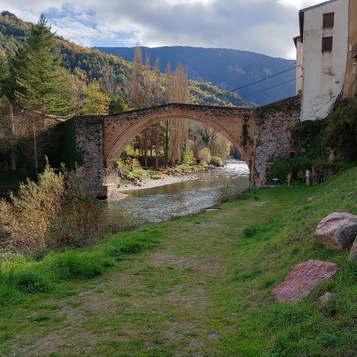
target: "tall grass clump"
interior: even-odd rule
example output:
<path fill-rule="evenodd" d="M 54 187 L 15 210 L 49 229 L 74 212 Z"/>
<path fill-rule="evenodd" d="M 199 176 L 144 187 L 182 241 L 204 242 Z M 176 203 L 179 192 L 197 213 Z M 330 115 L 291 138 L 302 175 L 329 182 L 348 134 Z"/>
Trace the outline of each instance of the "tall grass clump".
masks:
<path fill-rule="evenodd" d="M 37 265 L 29 262 L 21 255 L 15 255 L 3 260 L 0 263 L 0 306 L 5 306 L 14 303 L 19 302 L 23 300 L 24 295 L 29 294 L 46 293 L 52 290 L 52 285 L 49 276 L 42 274 L 41 270 L 39 270 Z"/>
<path fill-rule="evenodd" d="M 114 266 L 116 261 L 120 261 L 126 256 L 136 254 L 146 249 L 150 249 L 157 244 L 157 237 L 162 236 L 162 232 L 152 229 L 148 229 L 145 225 L 134 231 L 120 232 L 110 237 L 108 237 L 99 244 L 94 245 L 81 249 L 76 249 L 68 248 L 61 252 L 49 251 L 51 252 L 44 252 L 42 258 L 35 260 L 29 260 L 26 256 L 19 254 L 2 254 L 0 257 L 0 307 L 21 303 L 36 294 L 46 294 L 50 293 L 55 294 L 62 289 L 62 284 L 70 281 L 83 280 L 88 280 L 104 274 L 107 269 Z"/>

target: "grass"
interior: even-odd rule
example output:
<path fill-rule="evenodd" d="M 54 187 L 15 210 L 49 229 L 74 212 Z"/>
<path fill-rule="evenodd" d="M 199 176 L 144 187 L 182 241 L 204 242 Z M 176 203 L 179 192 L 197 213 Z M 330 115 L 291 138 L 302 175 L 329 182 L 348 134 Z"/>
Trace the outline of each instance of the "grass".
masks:
<path fill-rule="evenodd" d="M 146 225 L 132 231 L 119 233 L 88 249 L 58 253 L 49 253 L 37 261 L 29 262 L 18 256 L 14 262 L 2 263 L 0 279 L 0 355 L 53 356 L 249 356 L 269 357 L 354 356 L 357 349 L 357 264 L 350 261 L 347 252 L 338 255 L 314 244 L 313 234 L 319 221 L 332 211 L 348 211 L 357 215 L 357 168 L 338 174 L 320 186 L 312 187 L 257 189 L 248 191 L 247 199 L 226 203 L 219 210 L 152 225 Z M 292 304 L 278 303 L 270 292 L 295 265 L 310 259 L 327 260 L 338 264 L 339 272 L 336 277 L 320 285 L 303 301 Z M 323 304 L 319 298 L 326 292 L 333 293 L 333 299 Z M 307 203 L 307 197 L 317 196 L 314 201 Z"/>

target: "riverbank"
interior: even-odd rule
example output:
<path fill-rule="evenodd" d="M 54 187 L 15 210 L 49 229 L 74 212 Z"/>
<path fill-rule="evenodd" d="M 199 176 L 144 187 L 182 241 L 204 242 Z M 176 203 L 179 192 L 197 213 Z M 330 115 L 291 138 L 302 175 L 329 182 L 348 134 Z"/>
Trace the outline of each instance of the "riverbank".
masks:
<path fill-rule="evenodd" d="M 1 324 L 0 355 L 9 356 L 152 356 L 158 357 L 177 356 L 233 356 L 256 357 L 287 356 L 291 357 L 312 356 L 354 356 L 356 349 L 357 266 L 349 260 L 347 254 L 331 252 L 315 244 L 313 234 L 319 221 L 333 211 L 347 211 L 357 215 L 357 168 L 339 174 L 317 187 L 302 187 L 298 190 L 289 188 L 249 190 L 245 199 L 223 204 L 218 210 L 155 224 L 148 224 L 132 231 L 119 233 L 89 248 L 50 254 L 31 263 L 16 260 L 12 267 L 8 261 L 0 275 L 0 318 Z M 322 260 L 337 263 L 340 268 L 337 276 L 318 287 L 305 300 L 292 304 L 279 303 L 270 290 L 281 283 L 294 266 L 308 260 Z M 327 304 L 319 299 L 327 292 L 333 295 Z M 51 277 L 56 273 L 60 275 L 56 279 Z M 317 198 L 308 203 L 310 196 Z"/>
<path fill-rule="evenodd" d="M 196 180 L 199 178 L 198 174 L 183 174 L 185 175 L 173 176 L 167 176 L 162 178 L 154 179 L 145 179 L 135 183 L 130 183 L 118 186 L 117 193 L 124 193 L 128 191 L 146 189 L 163 186 L 185 181 Z"/>

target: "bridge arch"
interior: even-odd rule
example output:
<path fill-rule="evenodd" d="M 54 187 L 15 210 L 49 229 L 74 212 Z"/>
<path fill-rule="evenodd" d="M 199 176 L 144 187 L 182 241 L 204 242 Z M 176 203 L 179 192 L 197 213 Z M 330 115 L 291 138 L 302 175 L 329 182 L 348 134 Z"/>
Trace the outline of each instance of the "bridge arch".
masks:
<path fill-rule="evenodd" d="M 210 110 L 202 110 L 203 106 L 197 106 L 181 104 L 170 104 L 168 105 L 156 107 L 139 111 L 128 112 L 124 114 L 110 116 L 105 119 L 104 128 L 104 156 L 107 167 L 112 167 L 117 159 L 131 139 L 148 127 L 152 125 L 169 119 L 190 120 L 198 121 L 211 127 L 216 130 L 230 141 L 240 152 L 244 161 L 249 165 L 251 147 L 247 145 L 243 145 L 244 141 L 242 137 L 244 130 L 244 125 L 248 128 L 248 123 L 252 116 L 252 109 L 246 108 L 229 108 L 232 110 L 225 110 L 222 116 L 222 108 L 216 107 L 203 107 Z"/>

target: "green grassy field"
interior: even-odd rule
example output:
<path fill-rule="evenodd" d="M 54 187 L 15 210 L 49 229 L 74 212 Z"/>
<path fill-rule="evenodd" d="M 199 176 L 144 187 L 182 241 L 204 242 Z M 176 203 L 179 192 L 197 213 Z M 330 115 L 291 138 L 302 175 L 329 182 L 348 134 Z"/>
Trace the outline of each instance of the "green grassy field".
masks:
<path fill-rule="evenodd" d="M 0 356 L 229 356 L 256 357 L 281 356 L 292 357 L 335 356 L 357 356 L 357 264 L 350 261 L 347 252 L 338 255 L 314 244 L 313 234 L 319 221 L 332 211 L 347 211 L 357 215 L 357 168 L 338 174 L 318 187 L 254 189 L 248 192 L 246 199 L 225 203 L 217 210 L 158 224 L 146 225 L 132 231 L 120 233 L 84 250 L 48 254 L 37 261 L 29 262 L 19 258 L 12 262 L 2 262 L 0 277 Z M 327 260 L 339 264 L 338 276 L 318 286 L 304 301 L 291 304 L 277 302 L 270 290 L 280 283 L 295 265 L 311 259 Z M 334 293 L 334 298 L 325 305 L 318 298 L 326 292 Z M 316 196 L 316 200 L 307 204 L 307 197 Z"/>

